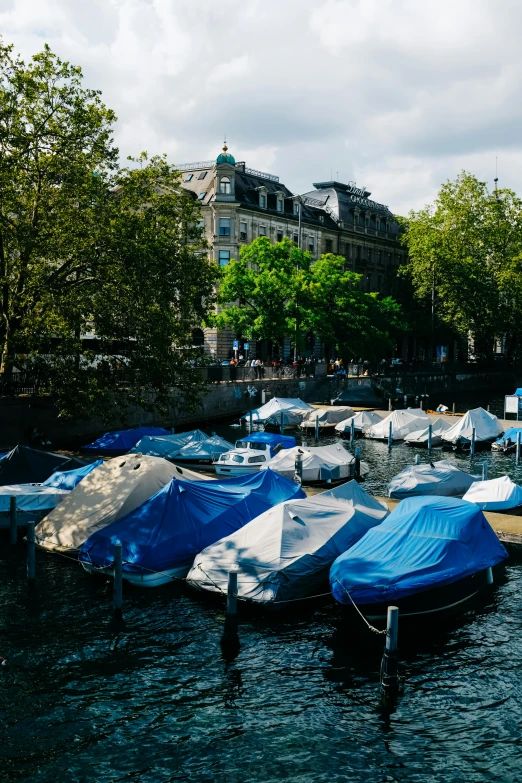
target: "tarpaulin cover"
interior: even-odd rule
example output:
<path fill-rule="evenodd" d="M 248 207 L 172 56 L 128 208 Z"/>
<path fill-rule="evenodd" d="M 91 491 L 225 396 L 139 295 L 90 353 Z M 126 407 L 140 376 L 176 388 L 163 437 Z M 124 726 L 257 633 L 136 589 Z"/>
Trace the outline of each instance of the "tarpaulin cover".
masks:
<path fill-rule="evenodd" d="M 392 479 L 388 485 L 388 492 L 390 497 L 400 499 L 408 497 L 424 495 L 451 496 L 463 496 L 478 477 L 460 470 L 454 465 L 444 460 L 433 463 L 406 466 L 403 470 Z"/>
<path fill-rule="evenodd" d="M 158 436 L 170 435 L 169 431 L 163 428 L 144 426 L 144 427 L 108 432 L 92 443 L 82 447 L 84 451 L 109 456 L 115 454 L 121 454 L 128 451 L 137 444 L 140 439 L 147 435 Z"/>
<path fill-rule="evenodd" d="M 86 464 L 78 459 L 18 445 L 0 461 L 0 486 L 10 484 L 42 483 L 58 470 L 80 468 Z"/>
<path fill-rule="evenodd" d="M 238 595 L 249 600 L 261 602 L 274 602 L 291 600 L 323 591 L 327 583 L 329 567 L 337 556 L 361 538 L 371 527 L 380 523 L 388 513 L 387 508 L 369 495 L 354 480 L 335 489 L 304 499 L 285 502 L 262 514 L 236 532 L 208 547 L 197 556 L 187 578 L 189 584 L 204 590 L 227 593 L 228 572 L 233 565 L 238 566 Z"/>
<path fill-rule="evenodd" d="M 94 462 L 83 467 L 65 471 L 58 471 L 52 474 L 47 480 L 43 482 L 43 486 L 66 490 L 70 491 L 91 472 L 100 465 L 104 463 L 101 459 Z"/>
<path fill-rule="evenodd" d="M 116 522 L 90 536 L 81 549 L 79 559 L 98 566 L 112 565 L 114 545 L 119 540 L 122 544 L 124 571 L 138 573 L 147 569 L 160 572 L 186 564 L 188 571 L 196 554 L 211 544 L 230 534 L 273 506 L 291 498 L 306 497 L 299 486 L 269 471 L 252 475 L 202 483 L 173 480 L 141 506 Z"/>
<path fill-rule="evenodd" d="M 432 422 L 432 440 L 431 442 L 433 446 L 439 445 L 442 441 L 442 434 L 452 427 L 451 423 L 445 419 L 439 418 Z M 429 435 L 429 424 L 421 429 L 408 433 L 404 439 L 406 443 L 423 445 L 428 443 Z"/>
<path fill-rule="evenodd" d="M 209 436 L 201 430 L 198 429 L 184 433 L 162 436 L 145 436 L 139 440 L 137 444 L 130 450 L 130 453 L 140 453 L 152 456 L 161 457 L 168 459 L 174 458 L 179 452 L 181 448 L 191 442 L 197 442 L 206 440 Z"/>
<path fill-rule="evenodd" d="M 482 441 L 493 440 L 503 433 L 503 429 L 502 425 L 497 417 L 480 407 L 468 411 L 459 421 L 448 430 L 441 435 L 444 442 L 455 443 L 460 439 L 471 441 L 473 428 L 475 428 L 475 437 L 476 441 Z"/>
<path fill-rule="evenodd" d="M 335 561 L 330 572 L 330 582 L 333 595 L 340 603 L 350 603 L 347 591 L 356 604 L 390 602 L 434 588 L 449 584 L 484 570 L 504 560 L 508 555 L 481 511 L 476 505 L 456 498 L 416 497 L 403 500 L 380 525 L 369 530 L 363 538 Z"/>
<path fill-rule="evenodd" d="M 15 496 L 16 500 L 17 510 L 24 512 L 45 512 L 54 509 L 69 493 L 67 490 L 31 484 L 22 484 L 18 485 L 6 485 L 0 487 L 0 513 L 8 513 L 10 509 L 10 496 Z"/>
<path fill-rule="evenodd" d="M 516 484 L 507 476 L 503 476 L 495 479 L 483 481 L 475 481 L 465 495 L 464 499 L 477 505 L 483 510 L 493 511 L 514 508 L 522 505 L 522 487 Z"/>
<path fill-rule="evenodd" d="M 236 444 L 236 448 L 242 448 L 243 446 L 238 444 L 249 443 L 259 443 L 268 444 L 270 448 L 270 453 L 273 454 L 274 448 L 281 444 L 283 449 L 288 449 L 296 446 L 296 442 L 295 437 L 282 435 L 276 433 L 260 432 L 254 432 L 238 441 Z"/>
<path fill-rule="evenodd" d="M 175 456 L 176 461 L 182 463 L 185 461 L 194 462 L 206 460 L 211 460 L 234 448 L 233 444 L 216 435 L 204 438 L 206 440 L 196 441 L 191 441 L 180 449 Z"/>
<path fill-rule="evenodd" d="M 262 467 L 262 471 L 268 468 L 290 479 L 295 475 L 295 463 L 297 455 L 302 455 L 302 481 L 317 481 L 328 478 L 336 479 L 349 478 L 352 474 L 354 458 L 341 443 L 318 447 L 305 447 L 301 446 L 281 451 L 271 459 L 266 468 Z M 367 464 L 361 461 L 361 474 L 363 475 L 369 470 Z"/>
<path fill-rule="evenodd" d="M 364 434 L 366 438 L 386 440 L 389 436 L 390 421 L 392 425 L 392 440 L 402 440 L 408 433 L 422 429 L 430 424 L 430 417 L 420 409 L 393 410 L 389 415 L 373 426 Z"/>
<path fill-rule="evenodd" d="M 361 411 L 353 416 L 344 419 L 335 425 L 335 431 L 345 433 L 351 431 L 352 421 L 353 421 L 355 431 L 364 433 L 374 425 L 382 421 L 382 416 L 381 416 L 373 411 Z"/>
<path fill-rule="evenodd" d="M 349 417 L 355 415 L 354 411 L 349 407 L 343 405 L 342 407 L 324 408 L 315 409 L 309 413 L 303 421 L 300 426 L 305 429 L 309 428 L 314 429 L 318 420 L 320 428 L 336 424 Z"/>
<path fill-rule="evenodd" d="M 252 422 L 257 423 L 264 422 L 283 411 L 297 414 L 300 421 L 307 412 L 313 410 L 312 406 L 303 401 L 299 398 L 281 398 L 275 397 L 259 408 L 252 411 Z M 249 413 L 241 417 L 247 420 L 251 417 Z M 289 423 L 285 417 L 285 423 Z"/>
<path fill-rule="evenodd" d="M 508 440 L 511 444 L 516 444 L 517 439 L 517 435 L 519 432 L 522 433 L 522 426 L 520 427 L 512 427 L 505 431 L 503 435 L 497 440 L 496 440 L 494 445 L 507 445 Z"/>
<path fill-rule="evenodd" d="M 522 388 L 517 388 L 514 394 L 516 395 L 514 396 L 522 396 Z"/>

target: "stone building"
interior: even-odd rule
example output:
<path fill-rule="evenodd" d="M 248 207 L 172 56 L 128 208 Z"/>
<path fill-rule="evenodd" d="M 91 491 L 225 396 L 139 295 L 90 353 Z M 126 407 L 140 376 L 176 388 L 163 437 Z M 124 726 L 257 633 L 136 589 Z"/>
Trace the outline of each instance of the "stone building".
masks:
<path fill-rule="evenodd" d="M 362 275 L 361 286 L 365 291 L 378 291 L 384 294 L 394 294 L 397 283 L 397 269 L 406 254 L 399 241 L 399 229 L 389 208 L 370 199 L 370 192 L 351 183 L 345 184 L 335 181 L 314 183 L 314 190 L 303 194 L 294 194 L 274 175 L 248 168 L 244 162 L 236 162 L 226 146 L 216 160 L 177 165 L 182 177 L 182 186 L 201 202 L 201 225 L 216 263 L 226 266 L 232 258 L 239 257 L 239 248 L 260 236 L 267 236 L 276 243 L 286 236 L 317 259 L 323 253 L 332 252 L 345 256 L 348 268 Z M 233 343 L 239 336 L 227 330 L 194 330 L 195 343 L 204 345 L 205 353 L 221 360 L 232 355 Z M 264 358 L 271 346 L 251 343 L 249 347 L 250 357 L 256 354 Z M 307 353 L 321 354 L 321 347 L 310 335 L 307 344 Z M 290 346 L 289 340 L 283 351 L 288 354 Z"/>

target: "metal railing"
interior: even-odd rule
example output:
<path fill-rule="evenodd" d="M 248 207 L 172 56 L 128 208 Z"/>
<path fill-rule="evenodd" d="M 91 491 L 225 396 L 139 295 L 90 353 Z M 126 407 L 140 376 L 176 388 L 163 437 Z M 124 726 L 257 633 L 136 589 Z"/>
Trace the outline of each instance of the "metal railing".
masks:
<path fill-rule="evenodd" d="M 306 365 L 296 368 L 292 366 L 275 367 L 271 366 L 253 367 L 235 367 L 231 365 L 220 365 L 197 368 L 204 381 L 211 383 L 244 382 L 279 380 L 302 380 L 320 378 L 325 378 L 327 374 L 327 365 L 322 363 L 314 365 Z"/>

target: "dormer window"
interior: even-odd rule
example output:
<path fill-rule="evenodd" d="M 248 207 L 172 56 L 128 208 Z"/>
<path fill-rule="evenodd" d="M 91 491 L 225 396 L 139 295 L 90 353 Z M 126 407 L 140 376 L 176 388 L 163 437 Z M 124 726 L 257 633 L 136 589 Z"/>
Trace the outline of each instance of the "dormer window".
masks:
<path fill-rule="evenodd" d="M 300 205 L 298 201 L 294 202 L 294 213 L 295 215 L 299 215 L 300 207 Z"/>
<path fill-rule="evenodd" d="M 185 176 L 185 182 L 190 182 L 193 178 L 193 173 L 190 173 Z"/>
<path fill-rule="evenodd" d="M 266 201 L 267 199 L 266 194 L 262 193 L 260 193 L 259 196 L 259 206 L 264 209 L 265 207 L 266 209 Z"/>
<path fill-rule="evenodd" d="M 227 194 L 227 195 L 231 193 L 231 186 L 230 179 L 227 177 L 221 177 L 220 182 L 219 188 L 219 192 L 222 194 Z"/>
<path fill-rule="evenodd" d="M 277 210 L 277 211 L 282 212 L 284 211 L 284 202 L 282 198 L 280 197 L 278 197 L 276 202 Z"/>
<path fill-rule="evenodd" d="M 203 180 L 206 176 L 207 172 L 205 171 L 203 171 L 199 174 L 198 179 L 199 180 Z"/>

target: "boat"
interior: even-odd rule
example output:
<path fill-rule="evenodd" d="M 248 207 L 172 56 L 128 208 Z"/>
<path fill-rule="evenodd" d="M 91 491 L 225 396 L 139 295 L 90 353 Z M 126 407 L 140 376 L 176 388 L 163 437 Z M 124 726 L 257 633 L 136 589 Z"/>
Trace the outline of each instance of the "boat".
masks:
<path fill-rule="evenodd" d="M 391 480 L 388 486 L 388 493 L 390 498 L 401 499 L 416 496 L 425 496 L 429 495 L 462 497 L 479 477 L 461 470 L 447 461 L 441 460 L 440 461 L 407 466 Z"/>
<path fill-rule="evenodd" d="M 383 406 L 383 400 L 377 395 L 369 384 L 361 383 L 357 385 L 351 385 L 339 392 L 336 397 L 331 399 L 331 405 L 337 405 L 371 409 L 381 409 Z"/>
<path fill-rule="evenodd" d="M 320 408 L 317 408 L 307 414 L 306 418 L 300 424 L 301 429 L 306 430 L 315 430 L 318 422 L 319 431 L 322 431 L 334 429 L 335 425 L 351 416 L 355 416 L 355 412 L 349 407 L 345 406 L 341 407 Z"/>
<path fill-rule="evenodd" d="M 473 430 L 475 430 L 475 450 L 489 449 L 494 441 L 502 434 L 503 430 L 502 424 L 497 417 L 480 407 L 468 411 L 461 419 L 442 435 L 443 445 L 451 446 L 455 451 L 466 451 L 470 450 Z"/>
<path fill-rule="evenodd" d="M 236 442 L 235 447 L 230 451 L 223 453 L 214 464 L 214 469 L 218 475 L 243 475 L 256 472 L 282 449 L 292 448 L 296 446 L 296 441 L 294 437 L 261 431 L 256 431 Z"/>
<path fill-rule="evenodd" d="M 141 427 L 107 432 L 95 441 L 82 447 L 82 451 L 95 455 L 106 456 L 113 456 L 122 455 L 126 453 L 138 443 L 143 437 L 148 435 L 155 436 L 167 436 L 171 433 L 164 428 L 147 426 Z"/>
<path fill-rule="evenodd" d="M 427 426 L 431 423 L 429 416 L 420 409 L 409 409 L 397 410 L 392 412 L 379 422 L 375 424 L 366 431 L 365 438 L 381 440 L 387 441 L 389 437 L 390 423 L 392 427 L 392 440 L 395 441 L 403 440 L 409 433 L 417 431 Z"/>
<path fill-rule="evenodd" d="M 265 512 L 240 529 L 205 549 L 197 555 L 187 577 L 187 585 L 211 593 L 227 594 L 228 571 L 237 567 L 237 594 L 241 599 L 278 609 L 287 602 L 324 592 L 328 585 L 329 568 L 338 555 L 354 544 L 373 526 L 381 523 L 388 514 L 387 506 L 374 499 L 353 480 L 339 487 L 308 498 L 286 501 Z"/>
<path fill-rule="evenodd" d="M 353 602 L 370 621 L 385 619 L 388 605 L 399 606 L 400 617 L 426 615 L 451 609 L 464 608 L 464 604 L 493 580 L 491 568 L 506 559 L 508 555 L 478 506 L 462 499 L 442 497 L 413 497 L 402 501 L 380 525 L 372 528 L 353 546 L 335 560 L 330 571 L 330 583 L 333 596 L 340 603 L 349 605 Z"/>
<path fill-rule="evenodd" d="M 362 436 L 374 425 L 382 421 L 382 416 L 373 411 L 361 411 L 356 414 L 340 421 L 335 426 L 335 431 L 343 435 L 350 435 L 353 421 L 353 424 L 356 436 Z"/>
<path fill-rule="evenodd" d="M 255 475 L 229 478 L 205 483 L 190 482 L 174 479 L 143 504 L 119 520 L 92 534 L 80 549 L 79 559 L 85 569 L 113 575 L 114 544 L 118 542 L 122 544 L 123 578 L 135 585 L 145 587 L 158 586 L 186 576 L 199 552 L 242 527 L 272 507 L 287 500 L 305 497 L 303 490 L 296 484 L 270 471 L 265 471 Z"/>
<path fill-rule="evenodd" d="M 42 486 L 47 487 L 72 491 L 76 485 L 100 465 L 103 464 L 103 460 L 96 460 L 94 462 L 79 468 L 63 471 L 57 471 L 42 483 Z"/>
<path fill-rule="evenodd" d="M 465 495 L 463 499 L 476 504 L 484 511 L 501 511 L 516 508 L 522 506 L 522 487 L 516 484 L 507 476 L 503 476 L 495 479 L 474 482 Z"/>
<path fill-rule="evenodd" d="M 299 457 L 301 461 L 302 475 L 302 484 L 339 483 L 355 477 L 355 459 L 339 442 L 337 444 L 318 447 L 306 447 L 302 446 L 281 451 L 269 461 L 267 467 L 290 479 L 296 477 L 296 462 Z M 369 473 L 369 466 L 361 460 L 360 467 L 361 479 Z"/>
<path fill-rule="evenodd" d="M 220 455 L 233 449 L 233 444 L 218 436 L 214 433 L 211 437 L 207 437 L 203 440 L 197 441 L 191 441 L 179 449 L 174 458 L 177 463 L 200 464 L 204 465 L 211 464 L 217 460 Z"/>
<path fill-rule="evenodd" d="M 408 445 L 418 447 L 427 447 L 429 438 L 429 424 L 420 429 L 409 433 L 404 437 L 404 442 Z M 431 425 L 431 446 L 435 447 L 442 445 L 442 434 L 452 427 L 451 423 L 441 418 L 437 418 Z"/>
<path fill-rule="evenodd" d="M 38 521 L 46 515 L 69 495 L 69 490 L 36 484 L 0 485 L 0 529 L 10 527 L 10 497 L 16 497 L 17 524 L 23 526 L 29 521 Z"/>
<path fill-rule="evenodd" d="M 55 509 L 48 514 L 36 527 L 36 543 L 43 549 L 74 553 L 93 532 L 124 516 L 135 508 L 141 505 L 178 474 L 174 465 L 164 459 L 136 454 L 108 460 L 84 478 Z"/>
<path fill-rule="evenodd" d="M 85 462 L 62 454 L 57 454 L 17 444 L 0 462 L 0 486 L 23 484 L 40 484 L 58 470 L 67 470 L 85 466 Z"/>
<path fill-rule="evenodd" d="M 519 432 L 521 435 L 521 443 L 522 441 L 522 426 L 520 427 L 511 427 L 507 430 L 504 433 L 499 439 L 492 443 L 491 448 L 492 451 L 500 452 L 505 454 L 516 451 L 516 446 L 518 434 Z"/>
<path fill-rule="evenodd" d="M 157 436 L 147 435 L 140 439 L 134 447 L 129 450 L 129 453 L 140 453 L 172 460 L 175 459 L 181 448 L 189 443 L 199 442 L 208 439 L 209 436 L 203 431 L 197 429 L 185 433 L 173 434 L 162 436 Z"/>
<path fill-rule="evenodd" d="M 253 424 L 266 424 L 274 426 L 279 426 L 283 423 L 284 426 L 297 426 L 301 422 L 305 415 L 315 409 L 299 398 L 286 398 L 274 397 L 264 405 L 243 416 L 242 419 L 249 422 L 251 418 Z"/>

